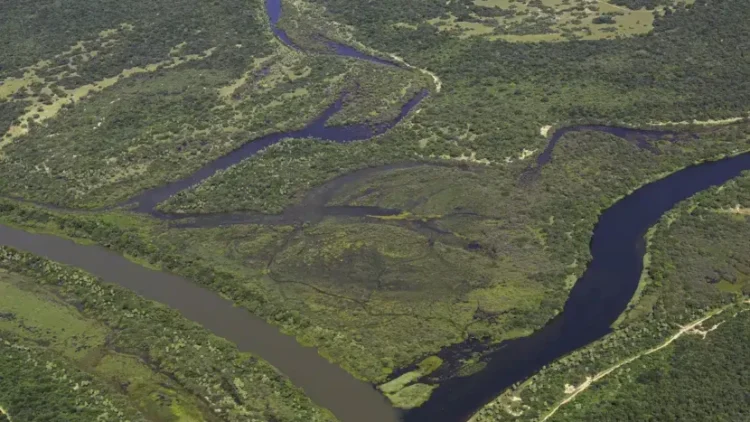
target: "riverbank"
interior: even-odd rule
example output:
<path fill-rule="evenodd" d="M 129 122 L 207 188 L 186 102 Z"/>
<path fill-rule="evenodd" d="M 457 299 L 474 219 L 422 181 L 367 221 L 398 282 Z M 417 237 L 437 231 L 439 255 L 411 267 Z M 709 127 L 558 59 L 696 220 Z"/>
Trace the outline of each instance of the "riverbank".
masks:
<path fill-rule="evenodd" d="M 682 327 L 677 332 L 662 343 L 657 346 L 629 358 L 625 359 L 609 368 L 592 376 L 588 376 L 582 384 L 575 386 L 568 384 L 565 385 L 565 394 L 568 396 L 555 405 L 539 422 L 545 422 L 552 417 L 563 406 L 575 400 L 577 396 L 589 388 L 595 383 L 599 381 L 621 367 L 629 364 L 644 356 L 654 353 L 668 346 L 681 337 L 686 334 L 697 334 L 702 335 L 704 339 L 707 333 L 718 328 L 719 324 L 715 325 L 706 331 L 699 331 L 699 327 L 701 327 L 704 322 L 728 309 L 728 307 L 724 307 L 710 312 L 705 316 Z"/>
<path fill-rule="evenodd" d="M 144 268 L 112 252 L 98 246 L 78 244 L 52 235 L 34 234 L 0 225 L 0 245 L 9 246 L 88 271 L 110 283 L 116 284 L 134 292 L 147 299 L 157 301 L 178 311 L 185 317 L 200 324 L 215 335 L 222 337 L 237 345 L 239 350 L 251 352 L 261 357 L 286 375 L 294 385 L 300 387 L 316 403 L 329 409 L 342 421 L 397 421 L 396 417 L 387 402 L 370 385 L 357 381 L 342 369 L 320 357 L 315 349 L 300 346 L 292 337 L 282 334 L 279 330 L 215 293 L 177 276 Z M 320 388 L 320 379 L 326 379 L 326 389 Z"/>
<path fill-rule="evenodd" d="M 475 421 L 502 421 L 506 420 L 537 421 L 545 417 L 551 406 L 572 401 L 571 393 L 580 395 L 592 382 L 613 374 L 611 370 L 633 360 L 643 358 L 686 334 L 696 334 L 702 339 L 711 338 L 709 333 L 735 314 L 723 312 L 724 319 L 703 330 L 696 323 L 728 307 L 734 307 L 742 296 L 750 293 L 744 273 L 747 264 L 746 241 L 748 228 L 746 217 L 724 212 L 729 204 L 749 205 L 747 191 L 749 176 L 743 174 L 727 182 L 705 189 L 674 207 L 649 229 L 650 244 L 648 250 L 651 260 L 649 267 L 643 271 L 651 281 L 646 285 L 638 285 L 642 296 L 635 306 L 630 306 L 618 319 L 619 325 L 609 334 L 592 344 L 559 359 L 522 383 L 509 389 L 475 415 Z M 636 391 L 645 383 L 632 384 L 632 380 L 639 372 L 646 378 L 650 372 L 639 367 L 633 372 L 606 383 L 586 396 L 584 411 L 567 410 L 561 420 L 582 421 L 574 415 L 594 420 L 604 414 L 597 404 L 602 402 L 601 397 L 610 397 L 618 391 L 618 383 L 627 384 Z M 628 403 L 628 414 L 636 414 L 637 400 L 628 395 L 618 396 L 617 403 Z M 613 405 L 613 420 L 626 420 L 627 414 L 621 414 L 623 407 Z M 717 262 L 723 263 L 720 274 L 715 274 Z M 689 380 L 691 371 L 678 373 Z M 523 414 L 515 420 L 509 412 Z M 676 338 L 673 328 L 676 324 L 680 329 Z M 661 378 L 648 377 L 655 385 Z M 726 261 L 726 256 L 737 256 L 735 260 Z M 724 340 L 731 341 L 731 335 L 726 335 Z"/>

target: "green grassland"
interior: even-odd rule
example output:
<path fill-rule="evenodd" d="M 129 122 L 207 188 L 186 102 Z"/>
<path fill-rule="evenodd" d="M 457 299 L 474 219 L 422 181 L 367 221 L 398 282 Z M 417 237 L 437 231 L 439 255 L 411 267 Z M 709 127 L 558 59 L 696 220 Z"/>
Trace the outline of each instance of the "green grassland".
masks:
<path fill-rule="evenodd" d="M 5 339 L 4 350 L 25 351 L 31 356 L 37 355 L 40 362 L 45 353 L 56 356 L 47 366 L 50 371 L 54 368 L 89 374 L 112 395 L 125 395 L 132 406 L 139 410 L 140 418 L 166 420 L 213 420 L 203 417 L 199 408 L 204 406 L 200 401 L 188 395 L 165 375 L 153 372 L 135 356 L 123 355 L 108 347 L 108 336 L 114 335 L 107 327 L 94 320 L 86 319 L 72 306 L 62 301 L 51 292 L 19 276 L 3 271 L 0 275 L 0 308 L 4 316 L 0 324 L 0 331 Z M 5 406 L 11 409 L 13 416 L 23 420 L 28 418 L 21 409 L 16 409 L 5 401 Z M 73 393 L 73 400 L 85 400 L 86 393 Z M 3 401 L 13 400 L 12 395 L 17 392 L 11 387 Z M 77 392 L 74 382 L 68 387 Z M 2 365 L 3 370 L 9 370 L 8 365 Z M 55 411 L 59 416 L 65 412 Z"/>
<path fill-rule="evenodd" d="M 237 350 L 225 341 L 214 337 L 195 324 L 187 322 L 176 313 L 121 289 L 101 283 L 89 275 L 27 254 L 5 248 L 0 251 L 0 345 L 3 352 L 0 379 L 7 383 L 0 391 L 0 405 L 15 421 L 58 419 L 67 417 L 83 420 L 231 421 L 252 418 L 293 421 L 334 420 L 328 412 L 316 407 L 269 365 Z M 222 365 L 221 373 L 215 371 L 215 365 Z"/>

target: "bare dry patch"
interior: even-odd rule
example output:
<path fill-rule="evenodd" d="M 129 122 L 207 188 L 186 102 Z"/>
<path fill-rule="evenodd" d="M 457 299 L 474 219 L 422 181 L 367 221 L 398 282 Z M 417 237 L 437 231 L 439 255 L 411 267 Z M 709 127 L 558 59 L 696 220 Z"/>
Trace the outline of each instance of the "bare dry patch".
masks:
<path fill-rule="evenodd" d="M 685 125 L 715 126 L 720 125 L 725 125 L 739 122 L 744 120 L 750 117 L 750 113 L 742 116 L 738 116 L 722 119 L 710 119 L 702 120 L 694 119 L 690 121 L 684 120 L 686 121 L 670 122 L 672 121 L 662 122 L 650 122 L 649 124 L 653 126 L 662 126 Z"/>
<path fill-rule="evenodd" d="M 747 208 L 741 207 L 738 203 L 735 207 L 727 209 L 722 209 L 717 211 L 722 212 L 738 215 L 741 215 L 750 216 L 750 208 Z"/>

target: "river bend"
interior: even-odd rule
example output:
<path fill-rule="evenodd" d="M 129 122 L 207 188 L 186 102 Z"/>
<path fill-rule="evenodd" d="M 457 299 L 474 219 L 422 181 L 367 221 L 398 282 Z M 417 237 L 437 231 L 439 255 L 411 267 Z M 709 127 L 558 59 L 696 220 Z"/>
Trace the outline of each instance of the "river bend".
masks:
<path fill-rule="evenodd" d="M 591 242 L 592 261 L 571 292 L 563 311 L 546 326 L 527 337 L 504 342 L 499 349 L 488 356 L 486 369 L 472 376 L 447 380 L 436 389 L 428 403 L 403 415 L 407 422 L 457 422 L 467 420 L 472 413 L 516 382 L 522 381 L 556 359 L 609 334 L 611 325 L 625 309 L 638 285 L 645 248 L 644 233 L 677 203 L 711 186 L 722 184 L 750 168 L 750 152 L 738 156 L 692 166 L 640 188 L 616 203 L 601 215 Z M 132 290 L 148 299 L 160 302 L 175 309 L 212 332 L 237 344 L 240 350 L 250 352 L 268 361 L 286 375 L 316 403 L 329 409 L 343 422 L 386 422 L 399 420 L 399 415 L 371 385 L 357 380 L 341 368 L 320 357 L 315 349 L 304 347 L 275 327 L 239 308 L 217 294 L 175 275 L 144 268 L 103 247 L 81 245 L 52 235 L 34 234 L 0 225 L 0 245 L 9 246 L 83 269 L 109 282 Z M 341 142 L 364 140 L 383 133 L 401 121 L 427 95 L 423 92 L 404 105 L 398 118 L 374 128 L 363 125 L 328 127 L 324 124 L 342 106 L 342 97 L 319 117 L 299 131 L 269 135 L 251 142 L 205 166 L 186 178 L 146 191 L 128 201 L 135 211 L 170 220 L 177 217 L 156 212 L 155 206 L 178 192 L 200 183 L 217 172 L 256 154 L 265 147 L 286 138 L 315 137 Z M 633 134 L 657 138 L 670 133 L 597 126 L 579 126 L 558 130 L 537 162 L 539 167 L 548 161 L 555 144 L 564 134 L 577 130 L 597 130 L 626 138 Z M 291 48 L 299 49 L 276 24 L 281 14 L 280 0 L 266 0 L 273 33 Z M 333 53 L 386 65 L 395 64 L 330 41 Z M 240 216 L 213 216 L 215 225 L 244 222 Z M 368 210 L 363 211 L 390 214 L 399 210 Z M 648 142 L 638 140 L 639 147 L 648 148 Z M 346 212 L 332 208 L 331 213 Z"/>

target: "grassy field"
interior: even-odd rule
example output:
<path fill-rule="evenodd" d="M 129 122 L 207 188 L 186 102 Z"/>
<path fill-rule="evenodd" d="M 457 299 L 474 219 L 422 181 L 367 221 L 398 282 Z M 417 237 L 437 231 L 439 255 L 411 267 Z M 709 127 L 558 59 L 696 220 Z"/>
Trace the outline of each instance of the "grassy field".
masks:
<path fill-rule="evenodd" d="M 0 269 L 0 337 L 7 339 L 3 349 L 15 347 L 29 347 L 42 356 L 46 353 L 57 358 L 46 365 L 65 369 L 69 371 L 89 374 L 100 388 L 104 388 L 104 395 L 121 396 L 145 419 L 172 421 L 182 420 L 203 421 L 215 420 L 202 401 L 192 396 L 167 376 L 151 369 L 137 356 L 119 353 L 110 345 L 112 336 L 117 334 L 97 320 L 84 317 L 78 310 L 47 289 L 18 275 Z M 12 395 L 10 390 L 0 395 L 0 403 L 7 405 L 8 396 Z M 17 420 L 24 420 L 19 412 Z"/>
<path fill-rule="evenodd" d="M 649 33 L 653 28 L 654 16 L 663 16 L 665 9 L 663 5 L 652 10 L 642 9 L 633 10 L 604 1 L 576 0 L 572 1 L 550 0 L 527 1 L 507 0 L 476 0 L 474 12 L 460 19 L 453 15 L 431 19 L 427 22 L 442 30 L 459 37 L 479 36 L 517 42 L 611 39 Z"/>

